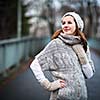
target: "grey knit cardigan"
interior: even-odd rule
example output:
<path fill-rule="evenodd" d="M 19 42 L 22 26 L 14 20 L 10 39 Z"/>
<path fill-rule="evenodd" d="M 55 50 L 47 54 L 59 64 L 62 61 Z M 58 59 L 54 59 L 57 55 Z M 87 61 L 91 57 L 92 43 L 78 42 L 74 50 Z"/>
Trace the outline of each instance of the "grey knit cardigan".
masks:
<path fill-rule="evenodd" d="M 42 69 L 42 71 L 50 71 L 52 75 L 53 80 L 56 80 L 60 78 L 60 79 L 64 79 L 66 82 L 66 87 L 61 89 L 59 89 L 55 91 L 51 92 L 50 100 L 87 100 L 87 90 L 84 76 L 81 69 L 81 65 L 76 54 L 73 50 L 71 45 L 70 44 L 76 45 L 74 44 L 79 43 L 80 43 L 80 40 L 79 40 L 75 37 L 74 36 L 72 40 L 68 39 L 67 43 L 66 43 L 62 40 L 59 38 L 57 38 L 51 41 L 37 56 L 38 61 Z"/>

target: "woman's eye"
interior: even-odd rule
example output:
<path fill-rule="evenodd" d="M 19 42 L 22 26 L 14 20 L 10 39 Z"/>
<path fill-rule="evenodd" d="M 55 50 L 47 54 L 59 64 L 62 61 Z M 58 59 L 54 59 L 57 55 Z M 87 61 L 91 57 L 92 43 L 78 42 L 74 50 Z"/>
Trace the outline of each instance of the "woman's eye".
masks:
<path fill-rule="evenodd" d="M 62 26 L 63 25 L 67 22 L 62 22 Z"/>
<path fill-rule="evenodd" d="M 72 24 L 71 20 L 70 22 L 69 20 L 68 24 Z"/>

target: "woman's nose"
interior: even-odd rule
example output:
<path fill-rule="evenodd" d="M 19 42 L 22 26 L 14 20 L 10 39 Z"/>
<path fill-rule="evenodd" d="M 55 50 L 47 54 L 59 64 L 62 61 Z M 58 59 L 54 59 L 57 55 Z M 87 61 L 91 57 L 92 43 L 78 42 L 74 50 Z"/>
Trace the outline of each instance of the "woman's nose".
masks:
<path fill-rule="evenodd" d="M 67 22 L 64 26 L 65 27 L 67 28 L 68 26 Z"/>
<path fill-rule="evenodd" d="M 68 26 L 68 23 L 65 23 L 64 26 Z"/>

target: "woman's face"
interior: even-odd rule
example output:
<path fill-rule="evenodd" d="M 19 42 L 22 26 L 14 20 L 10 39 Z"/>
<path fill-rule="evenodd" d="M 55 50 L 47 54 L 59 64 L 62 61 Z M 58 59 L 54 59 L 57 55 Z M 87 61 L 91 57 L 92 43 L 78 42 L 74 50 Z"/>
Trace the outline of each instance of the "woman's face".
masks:
<path fill-rule="evenodd" d="M 75 34 L 76 26 L 76 24 L 73 17 L 71 16 L 67 16 L 63 18 L 62 21 L 62 29 L 64 33 L 64 34 L 73 35 Z"/>

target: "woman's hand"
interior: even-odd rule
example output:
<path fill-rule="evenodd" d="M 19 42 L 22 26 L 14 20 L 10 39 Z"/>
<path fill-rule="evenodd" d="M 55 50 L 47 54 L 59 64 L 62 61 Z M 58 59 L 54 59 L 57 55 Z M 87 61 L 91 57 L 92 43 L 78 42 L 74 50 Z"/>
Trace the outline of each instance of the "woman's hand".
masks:
<path fill-rule="evenodd" d="M 66 86 L 66 82 L 63 80 L 59 79 L 52 82 L 51 82 L 47 79 L 45 80 L 41 83 L 42 86 L 49 91 L 53 91 L 59 89 L 60 88 L 64 88 Z"/>
<path fill-rule="evenodd" d="M 61 80 L 60 78 L 59 82 L 60 80 L 61 87 L 59 88 L 63 88 L 67 85 L 66 84 L 65 80 Z"/>

